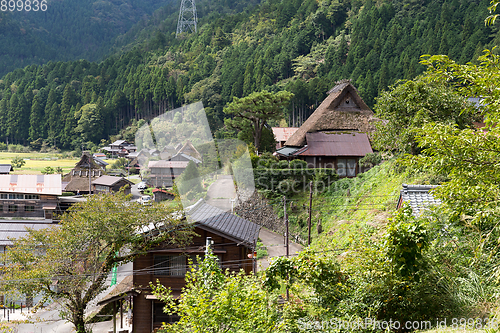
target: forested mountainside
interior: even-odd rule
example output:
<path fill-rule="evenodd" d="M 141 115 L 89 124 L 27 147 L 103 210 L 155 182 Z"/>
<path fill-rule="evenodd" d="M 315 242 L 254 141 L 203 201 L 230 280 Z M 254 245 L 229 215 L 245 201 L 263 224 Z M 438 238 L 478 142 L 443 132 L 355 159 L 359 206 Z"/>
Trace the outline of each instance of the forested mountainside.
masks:
<path fill-rule="evenodd" d="M 273 91 L 286 89 L 296 94 L 289 108 L 288 125 L 300 125 L 323 99 L 327 90 L 339 79 L 351 78 L 368 104 L 373 107 L 374 98 L 396 80 L 413 78 L 425 69 L 418 62 L 421 54 L 445 54 L 462 63 L 472 60 L 485 48 L 498 43 L 498 28 L 484 26 L 483 20 L 487 13 L 488 0 L 401 0 L 397 1 L 347 0 L 267 0 L 255 6 L 239 7 L 244 11 L 220 12 L 229 2 L 214 0 L 206 8 L 211 8 L 200 21 L 198 34 L 175 40 L 175 23 L 178 14 L 159 11 L 152 21 L 143 23 L 144 30 L 137 28 L 122 38 L 122 43 L 136 39 L 129 51 L 110 57 L 98 64 L 84 60 L 68 62 L 50 62 L 42 66 L 33 65 L 9 73 L 0 80 L 0 140 L 25 143 L 41 138 L 61 148 L 79 147 L 82 142 L 99 143 L 129 124 L 132 119 L 149 118 L 183 104 L 203 100 L 213 130 L 223 126 L 223 107 L 235 96 L 240 97 L 265 89 Z"/>
<path fill-rule="evenodd" d="M 92 61 L 100 60 L 103 56 L 107 55 L 114 39 L 119 35 L 126 33 L 133 25 L 147 17 L 160 7 L 164 7 L 171 12 L 178 10 L 176 1 L 152 0 L 100 1 L 94 0 L 49 0 L 44 7 L 30 5 L 19 7 L 22 2 L 14 3 L 5 2 L 0 14 L 0 76 L 16 68 L 34 64 L 41 64 L 51 61 L 86 59 Z"/>

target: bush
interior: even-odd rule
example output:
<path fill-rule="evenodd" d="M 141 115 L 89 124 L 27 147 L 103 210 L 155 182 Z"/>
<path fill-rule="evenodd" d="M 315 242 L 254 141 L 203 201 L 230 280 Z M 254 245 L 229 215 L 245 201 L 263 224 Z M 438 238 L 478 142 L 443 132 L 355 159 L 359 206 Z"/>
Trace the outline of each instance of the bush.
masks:
<path fill-rule="evenodd" d="M 25 165 L 26 161 L 22 158 L 18 156 L 15 157 L 15 158 L 11 160 L 11 162 L 12 166 L 16 168 L 20 168 Z"/>
<path fill-rule="evenodd" d="M 367 170 L 368 169 L 373 167 L 381 163 L 382 161 L 382 157 L 380 153 L 369 153 L 359 160 L 359 167 Z"/>
<path fill-rule="evenodd" d="M 289 167 L 292 169 L 303 169 L 307 168 L 307 162 L 303 160 L 298 159 L 294 159 L 296 160 L 292 160 L 289 164 Z"/>

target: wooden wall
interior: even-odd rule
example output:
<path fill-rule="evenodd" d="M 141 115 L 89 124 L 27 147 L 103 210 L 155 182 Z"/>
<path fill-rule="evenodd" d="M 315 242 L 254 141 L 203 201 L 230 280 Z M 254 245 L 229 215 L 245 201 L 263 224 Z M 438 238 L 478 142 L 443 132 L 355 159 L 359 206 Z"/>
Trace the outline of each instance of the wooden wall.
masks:
<path fill-rule="evenodd" d="M 185 279 L 182 277 L 159 275 L 154 275 L 154 270 L 149 268 L 154 267 L 154 255 L 181 255 L 181 252 L 169 252 L 168 249 L 158 248 L 150 251 L 147 255 L 138 258 L 133 262 L 134 276 L 134 286 L 137 288 L 143 288 L 141 294 L 134 298 L 133 311 L 133 331 L 137 333 L 143 333 L 150 332 L 161 325 L 162 322 L 152 323 L 153 313 L 153 302 L 159 302 L 157 301 L 145 299 L 147 295 L 151 295 L 151 291 L 149 287 L 149 282 L 155 282 L 158 280 L 164 285 L 171 288 L 174 295 L 179 295 L 182 288 L 185 284 Z M 232 271 L 240 271 L 242 268 L 247 274 L 253 271 L 253 260 L 248 258 L 248 254 L 252 253 L 252 249 L 247 248 L 242 245 L 238 246 L 235 241 L 209 231 L 195 228 L 195 232 L 200 236 L 193 237 L 191 244 L 185 248 L 188 255 L 203 255 L 206 242 L 206 237 L 211 237 L 214 242 L 212 249 L 222 262 L 223 269 L 227 268 Z"/>

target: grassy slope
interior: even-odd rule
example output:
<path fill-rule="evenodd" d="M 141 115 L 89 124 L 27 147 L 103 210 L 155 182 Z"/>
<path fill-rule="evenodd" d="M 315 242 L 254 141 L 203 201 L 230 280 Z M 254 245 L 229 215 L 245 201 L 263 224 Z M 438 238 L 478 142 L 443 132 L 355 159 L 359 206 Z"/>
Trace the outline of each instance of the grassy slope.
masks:
<path fill-rule="evenodd" d="M 376 232 L 378 229 L 381 234 L 385 229 L 387 219 L 396 208 L 399 195 L 403 183 L 416 184 L 423 184 L 428 183 L 429 176 L 425 174 L 408 174 L 408 172 L 399 173 L 394 171 L 395 160 L 389 160 L 354 178 L 337 180 L 329 189 L 319 191 L 313 195 L 312 234 L 312 248 L 320 250 L 348 247 L 350 242 L 349 238 L 357 235 L 360 231 L 368 229 Z M 309 198 L 308 191 L 299 193 L 289 199 L 295 207 L 288 211 L 290 219 L 293 225 L 291 233 L 300 233 L 300 237 L 307 242 L 307 223 Z M 320 218 L 323 230 L 322 234 L 318 237 L 316 225 Z"/>

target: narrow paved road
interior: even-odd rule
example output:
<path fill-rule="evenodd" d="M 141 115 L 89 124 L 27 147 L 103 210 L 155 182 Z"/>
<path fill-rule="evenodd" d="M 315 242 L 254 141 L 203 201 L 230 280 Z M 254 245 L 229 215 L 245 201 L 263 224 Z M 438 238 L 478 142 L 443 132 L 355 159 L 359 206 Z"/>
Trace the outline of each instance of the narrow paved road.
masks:
<path fill-rule="evenodd" d="M 230 200 L 236 198 L 236 193 L 234 184 L 233 179 L 231 175 L 219 175 L 218 179 L 213 183 L 209 187 L 207 193 L 207 203 L 228 212 L 232 212 L 231 211 L 232 204 Z"/>
<path fill-rule="evenodd" d="M 264 258 L 258 260 L 257 271 L 264 270 L 268 267 L 270 262 L 272 258 L 286 255 L 286 250 L 284 238 L 283 236 L 276 233 L 265 228 L 261 228 L 259 236 L 264 246 L 266 246 L 268 252 L 268 256 Z M 297 253 L 301 251 L 303 247 L 298 244 L 293 242 L 289 242 L 289 254 L 292 255 Z"/>

